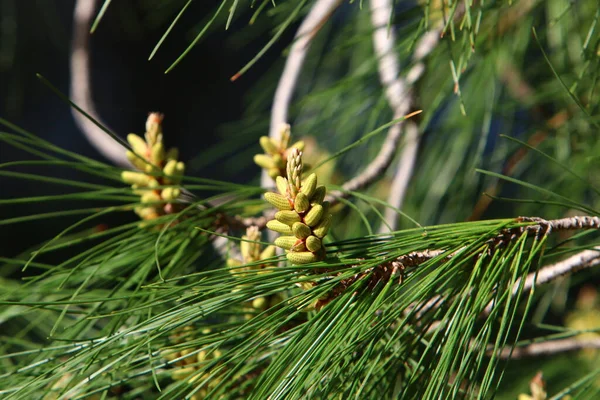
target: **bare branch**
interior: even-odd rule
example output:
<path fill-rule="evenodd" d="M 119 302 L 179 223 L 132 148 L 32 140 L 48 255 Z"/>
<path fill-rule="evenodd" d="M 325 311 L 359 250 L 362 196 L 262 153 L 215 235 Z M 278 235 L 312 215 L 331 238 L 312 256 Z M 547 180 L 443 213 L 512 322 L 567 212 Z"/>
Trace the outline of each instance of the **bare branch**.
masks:
<path fill-rule="evenodd" d="M 386 208 L 385 213 L 385 219 L 389 225 L 391 232 L 397 228 L 398 218 L 396 209 L 401 209 L 406 193 L 406 189 L 411 178 L 413 172 L 420 140 L 418 126 L 409 120 L 406 124 L 403 150 L 398 161 L 398 164 L 388 197 L 388 204 L 394 208 Z M 440 29 L 435 29 L 424 34 L 419 41 L 413 55 L 413 65 L 406 76 L 406 85 L 411 86 L 420 79 L 425 70 L 424 58 L 432 52 L 439 42 L 440 33 Z M 406 98 L 406 103 L 412 104 L 412 96 Z M 384 231 L 386 227 L 384 223 L 380 228 L 380 232 Z"/>
<path fill-rule="evenodd" d="M 73 102 L 79 106 L 103 125 L 105 125 L 99 118 L 92 96 L 90 75 L 89 38 L 89 31 L 96 6 L 96 0 L 77 0 L 75 5 L 73 34 L 70 60 L 71 74 L 71 81 L 70 96 Z M 131 165 L 125 155 L 125 150 L 122 145 L 115 141 L 91 121 L 72 107 L 72 114 L 76 123 L 88 140 L 100 153 L 114 164 L 123 167 L 130 167 Z"/>
<path fill-rule="evenodd" d="M 408 91 L 408 87 L 403 79 L 399 78 L 400 70 L 400 64 L 395 52 L 395 33 L 388 26 L 387 22 L 392 12 L 392 0 L 371 0 L 370 4 L 372 25 L 374 26 L 373 37 L 373 42 L 375 53 L 378 59 L 378 69 L 380 80 L 384 88 L 387 100 L 394 113 L 394 120 L 407 114 L 410 106 L 410 99 Z M 334 191 L 328 197 L 331 202 L 348 196 L 347 191 L 354 191 L 363 188 L 382 175 L 391 163 L 401 136 L 402 121 L 390 127 L 388 134 L 377 156 L 365 169 L 361 174 L 346 182 L 343 186 L 344 191 Z"/>
<path fill-rule="evenodd" d="M 585 349 L 600 349 L 600 337 L 596 337 L 592 338 L 581 339 L 573 338 L 552 340 L 536 343 L 532 343 L 525 346 L 512 348 L 510 347 L 506 347 L 499 350 L 496 354 L 496 356 L 502 359 L 518 359 L 527 357 L 546 356 L 569 351 L 573 351 Z M 489 346 L 487 351 L 488 355 L 493 355 L 493 346 Z"/>
<path fill-rule="evenodd" d="M 585 269 L 593 267 L 600 264 L 600 247 L 597 247 L 592 250 L 585 250 L 557 263 L 546 266 L 542 268 L 537 272 L 531 273 L 526 277 L 523 290 L 529 290 L 535 286 L 547 283 L 559 277 Z M 520 282 L 516 282 L 513 288 L 513 294 L 517 293 Z"/>
<path fill-rule="evenodd" d="M 597 247 L 592 250 L 585 250 L 574 255 L 566 259 L 556 263 L 542 267 L 538 271 L 528 274 L 523 285 L 523 292 L 528 292 L 535 286 L 547 283 L 552 281 L 567 274 L 577 272 L 581 270 L 594 267 L 600 264 L 600 247 Z M 486 307 L 482 315 L 485 316 L 490 314 L 495 304 L 491 301 Z M 512 295 L 516 296 L 522 281 L 519 279 L 513 286 Z"/>
<path fill-rule="evenodd" d="M 542 226 L 547 226 L 552 231 L 572 230 L 581 229 L 600 229 L 600 218 L 595 216 L 592 217 L 588 216 L 575 216 L 571 217 L 553 220 L 545 220 L 541 218 L 533 217 L 519 217 L 519 220 L 525 222 L 535 222 Z"/>
<path fill-rule="evenodd" d="M 317 0 L 301 24 L 295 36 L 294 42 L 290 49 L 285 66 L 279 81 L 275 94 L 271 112 L 271 119 L 269 136 L 275 139 L 279 139 L 281 125 L 288 122 L 288 113 L 292 97 L 311 41 L 315 34 L 339 5 L 342 0 Z M 268 175 L 264 169 L 261 176 L 261 187 L 268 187 L 272 186 L 272 180 Z"/>
<path fill-rule="evenodd" d="M 413 101 L 410 87 L 422 76 L 425 69 L 423 60 L 435 47 L 439 40 L 439 30 L 433 30 L 424 34 L 419 42 L 413 55 L 413 65 L 403 79 L 400 75 L 400 64 L 395 50 L 396 37 L 392 29 L 388 29 L 388 21 L 393 9 L 392 0 L 371 0 L 370 4 L 372 25 L 374 26 L 373 39 L 375 53 L 378 58 L 378 70 L 381 84 L 384 88 L 387 100 L 394 113 L 394 119 L 400 118 L 408 113 Z M 387 136 L 376 158 L 357 176 L 345 183 L 342 191 L 335 191 L 330 194 L 329 200 L 334 202 L 339 198 L 348 197 L 348 191 L 359 190 L 381 177 L 391 164 L 400 140 L 404 121 L 400 121 L 389 129 Z M 405 139 L 405 145 L 399 161 L 396 176 L 387 202 L 395 208 L 400 208 L 415 164 L 419 141 L 418 130 L 415 124 L 409 123 L 410 127 Z M 397 221 L 397 212 L 392 208 L 387 208 L 384 217 L 394 231 Z"/>
<path fill-rule="evenodd" d="M 394 208 L 386 207 L 384 215 L 385 220 L 389 226 L 390 231 L 396 230 L 398 222 L 398 214 L 396 210 L 402 208 L 404 199 L 406 194 L 406 190 L 414 169 L 419 143 L 419 132 L 416 123 L 409 121 L 405 126 L 404 144 L 402 152 L 399 159 L 394 178 L 390 187 L 390 191 L 388 195 L 387 203 Z M 378 232 L 382 233 L 389 228 L 382 223 Z"/>
<path fill-rule="evenodd" d="M 390 106 L 394 112 L 403 115 L 407 113 L 410 101 L 407 95 L 408 88 L 404 80 L 399 77 L 400 73 L 400 64 L 397 56 L 395 47 L 396 43 L 396 36 L 394 31 L 390 26 L 388 30 L 388 21 L 393 12 L 393 5 L 391 0 L 370 0 L 371 20 L 374 30 L 372 35 L 375 54 L 378 59 L 378 69 L 380 81 L 384 88 L 387 100 Z"/>

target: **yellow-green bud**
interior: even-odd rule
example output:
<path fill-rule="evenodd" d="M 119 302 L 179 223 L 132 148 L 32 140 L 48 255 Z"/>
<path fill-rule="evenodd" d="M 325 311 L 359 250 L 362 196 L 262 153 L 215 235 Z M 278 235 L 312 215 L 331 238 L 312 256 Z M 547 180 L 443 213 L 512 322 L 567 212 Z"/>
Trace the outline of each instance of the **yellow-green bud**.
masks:
<path fill-rule="evenodd" d="M 308 198 L 304 193 L 300 192 L 296 195 L 296 197 L 294 201 L 294 208 L 298 213 L 302 213 L 307 211 L 309 209 L 310 205 Z"/>
<path fill-rule="evenodd" d="M 162 142 L 158 142 L 152 147 L 151 156 L 152 163 L 156 165 L 162 164 L 165 158 L 165 151 L 164 146 Z"/>
<path fill-rule="evenodd" d="M 327 214 L 323 219 L 314 229 L 313 227 L 313 232 L 318 238 L 322 238 L 327 234 L 329 229 L 331 225 L 332 218 L 331 214 Z"/>
<path fill-rule="evenodd" d="M 258 242 L 260 239 L 260 232 L 256 226 L 249 226 L 246 231 L 246 235 L 243 235 L 240 245 L 241 252 L 246 262 L 258 261 L 260 254 L 260 245 Z"/>
<path fill-rule="evenodd" d="M 157 168 L 154 164 L 150 163 L 146 163 L 144 166 L 143 171 L 149 174 L 155 172 L 156 172 Z"/>
<path fill-rule="evenodd" d="M 136 208 L 135 211 L 138 215 L 141 218 L 145 220 L 150 220 L 158 218 L 159 216 L 154 207 L 144 207 L 140 208 Z"/>
<path fill-rule="evenodd" d="M 305 242 L 302 240 L 298 240 L 296 243 L 289 251 L 294 252 L 303 252 L 307 251 L 307 248 Z"/>
<path fill-rule="evenodd" d="M 127 140 L 131 146 L 134 152 L 141 156 L 141 157 L 145 158 L 148 147 L 146 141 L 136 134 L 131 133 L 127 135 Z"/>
<path fill-rule="evenodd" d="M 276 179 L 276 177 L 280 176 L 280 172 L 279 168 L 272 168 L 267 170 L 267 174 L 273 179 Z"/>
<path fill-rule="evenodd" d="M 326 194 L 326 190 L 325 186 L 318 186 L 311 197 L 310 200 L 312 204 L 320 204 L 322 203 L 324 199 Z"/>
<path fill-rule="evenodd" d="M 291 148 L 288 154 L 286 169 L 286 173 L 289 185 L 289 189 L 290 195 L 295 197 L 299 190 L 300 190 L 302 170 L 302 154 L 299 150 L 295 148 Z"/>
<path fill-rule="evenodd" d="M 246 230 L 246 235 L 242 236 L 250 240 L 255 242 L 259 240 L 260 240 L 260 232 L 257 226 L 249 226 Z"/>
<path fill-rule="evenodd" d="M 265 200 L 280 210 L 291 210 L 292 208 L 287 198 L 282 195 L 276 193 L 268 192 L 264 194 L 264 196 Z"/>
<path fill-rule="evenodd" d="M 282 149 L 286 149 L 288 146 L 289 141 L 291 133 L 291 128 L 289 124 L 285 123 L 281 124 L 279 132 L 280 132 L 280 146 L 278 146 Z"/>
<path fill-rule="evenodd" d="M 251 256 L 251 254 L 250 247 L 251 243 L 245 240 L 248 240 L 247 236 L 242 236 L 242 240 L 240 244 L 240 250 L 241 254 L 245 261 L 252 261 L 254 260 L 250 260 Z"/>
<path fill-rule="evenodd" d="M 145 136 L 149 144 L 153 145 L 158 142 L 162 142 L 162 128 L 161 124 L 164 117 L 161 113 L 152 112 L 149 115 L 146 122 L 146 132 Z"/>
<path fill-rule="evenodd" d="M 128 150 L 126 152 L 126 156 L 131 163 L 132 165 L 141 170 L 144 170 L 147 164 L 137 155 L 133 152 Z"/>
<path fill-rule="evenodd" d="M 310 199 L 312 197 L 315 192 L 316 187 L 317 183 L 317 177 L 315 173 L 313 173 L 310 175 L 302 182 L 301 191 L 303 193 Z"/>
<path fill-rule="evenodd" d="M 176 165 L 175 171 L 177 176 L 183 176 L 183 175 L 185 171 L 185 165 L 183 162 L 179 161 Z"/>
<path fill-rule="evenodd" d="M 318 251 L 322 247 L 322 243 L 320 239 L 315 236 L 311 235 L 305 240 L 306 247 L 309 251 L 314 252 Z"/>
<path fill-rule="evenodd" d="M 139 172 L 127 171 L 123 171 L 121 174 L 121 178 L 125 183 L 138 185 L 138 187 L 150 186 L 152 178 L 144 174 Z"/>
<path fill-rule="evenodd" d="M 289 226 L 292 226 L 295 222 L 299 222 L 301 220 L 299 214 L 294 211 L 280 211 L 275 214 L 275 218 L 279 221 Z"/>
<path fill-rule="evenodd" d="M 283 159 L 280 154 L 276 154 L 272 156 L 272 159 L 275 166 L 279 168 L 280 166 L 285 165 Z"/>
<path fill-rule="evenodd" d="M 166 200 L 173 200 L 177 198 L 178 198 L 181 193 L 180 189 L 178 188 L 169 187 L 162 190 L 161 195 L 162 198 Z"/>
<path fill-rule="evenodd" d="M 317 205 L 312 206 L 312 207 L 304 217 L 304 221 L 308 226 L 313 227 L 317 225 L 320 221 L 324 215 L 324 211 L 323 206 L 317 204 Z"/>
<path fill-rule="evenodd" d="M 290 250 L 291 248 L 295 246 L 298 241 L 298 239 L 294 236 L 280 236 L 274 242 L 276 246 L 282 248 L 286 250 Z"/>
<path fill-rule="evenodd" d="M 274 161 L 272 157 L 264 154 L 258 154 L 254 156 L 254 161 L 257 165 L 261 167 L 261 168 L 268 169 L 276 168 L 277 166 Z"/>
<path fill-rule="evenodd" d="M 277 154 L 279 150 L 276 143 L 270 138 L 267 136 L 262 136 L 259 140 L 259 142 L 265 153 L 273 155 L 273 154 Z"/>
<path fill-rule="evenodd" d="M 177 161 L 175 160 L 169 160 L 166 164 L 163 169 L 163 173 L 169 177 L 173 176 L 176 174 L 177 166 Z"/>
<path fill-rule="evenodd" d="M 311 231 L 310 227 L 305 224 L 301 222 L 297 222 L 292 225 L 292 230 L 295 236 L 299 239 L 304 239 L 311 235 Z"/>
<path fill-rule="evenodd" d="M 308 290 L 313 288 L 314 286 L 313 282 L 309 281 L 300 281 L 302 282 L 297 282 L 296 285 L 304 290 Z"/>
<path fill-rule="evenodd" d="M 252 302 L 252 307 L 258 310 L 263 310 L 265 309 L 267 305 L 267 301 L 265 297 L 261 297 L 254 299 Z"/>
<path fill-rule="evenodd" d="M 305 145 L 304 141 L 298 141 L 296 142 L 289 147 L 294 148 L 296 148 L 301 151 L 303 151 L 305 146 Z"/>
<path fill-rule="evenodd" d="M 308 251 L 306 252 L 288 252 L 286 255 L 287 259 L 293 264 L 298 265 L 310 263 L 317 261 L 318 257 L 313 253 Z"/>
<path fill-rule="evenodd" d="M 269 246 L 267 246 L 260 254 L 259 259 L 262 260 L 270 258 L 274 256 L 276 251 L 276 250 L 275 246 L 271 245 Z"/>
<path fill-rule="evenodd" d="M 144 193 L 141 197 L 141 203 L 149 203 L 156 202 L 161 200 L 161 196 L 158 194 L 153 190 L 146 190 L 148 191 L 144 191 Z"/>
<path fill-rule="evenodd" d="M 286 178 L 281 176 L 277 176 L 275 180 L 277 188 L 281 195 L 282 195 L 286 196 L 287 194 L 288 183 Z"/>
<path fill-rule="evenodd" d="M 276 220 L 270 220 L 272 221 L 268 221 L 266 225 L 268 229 L 272 230 L 279 233 L 287 235 L 291 235 L 293 233 L 291 227 L 283 223 Z"/>
<path fill-rule="evenodd" d="M 233 268 L 241 266 L 243 264 L 241 261 L 234 259 L 230 258 L 228 259 L 227 260 L 227 265 L 229 268 Z"/>
<path fill-rule="evenodd" d="M 198 363 L 205 361 L 207 358 L 207 352 L 203 350 L 199 352 L 198 351 L 196 358 L 197 362 L 200 362 Z"/>

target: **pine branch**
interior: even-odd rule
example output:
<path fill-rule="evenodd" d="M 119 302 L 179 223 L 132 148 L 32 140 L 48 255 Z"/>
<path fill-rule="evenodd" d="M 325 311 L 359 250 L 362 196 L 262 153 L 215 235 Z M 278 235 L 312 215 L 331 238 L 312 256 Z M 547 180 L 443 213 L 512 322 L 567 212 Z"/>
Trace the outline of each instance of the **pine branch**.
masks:
<path fill-rule="evenodd" d="M 534 225 L 525 227 L 528 232 L 529 231 L 541 228 L 547 230 L 547 235 L 553 231 L 578 230 L 579 229 L 600 229 L 600 218 L 595 216 L 592 217 L 588 216 L 575 216 L 571 217 L 553 220 L 547 220 L 537 217 L 520 217 L 517 219 L 521 222 L 533 222 L 537 224 L 539 228 Z"/>
<path fill-rule="evenodd" d="M 552 220 L 547 220 L 536 217 L 518 217 L 515 222 L 532 222 L 532 225 L 521 226 L 502 229 L 497 235 L 486 242 L 489 246 L 488 253 L 492 253 L 496 249 L 504 248 L 508 244 L 524 234 L 537 237 L 546 236 L 553 232 L 568 230 L 600 229 L 600 217 L 576 216 L 567 218 Z M 430 260 L 444 255 L 446 251 L 438 249 L 428 249 L 423 251 L 413 252 L 370 268 L 347 279 L 342 280 L 337 288 L 325 298 L 318 303 L 318 307 L 324 306 L 356 282 L 362 279 L 368 279 L 368 287 L 374 287 L 380 283 L 385 283 L 399 275 L 399 283 L 401 283 L 404 270 L 410 267 L 416 267 Z M 574 272 L 600 264 L 600 250 L 587 250 L 559 263 L 542 268 L 539 272 L 528 275 L 525 284 L 525 290 L 529 290 L 533 285 L 533 279 L 537 274 L 536 284 L 544 284 L 570 272 Z M 446 261 L 459 253 L 465 248 L 461 248 L 445 256 Z M 482 315 L 489 315 L 493 306 L 490 302 Z M 516 282 L 513 289 L 513 296 L 517 294 L 520 282 Z M 434 323 L 432 330 L 439 325 Z M 438 303 L 440 299 L 436 298 L 434 303 Z M 428 309 L 434 306 L 430 305 Z"/>

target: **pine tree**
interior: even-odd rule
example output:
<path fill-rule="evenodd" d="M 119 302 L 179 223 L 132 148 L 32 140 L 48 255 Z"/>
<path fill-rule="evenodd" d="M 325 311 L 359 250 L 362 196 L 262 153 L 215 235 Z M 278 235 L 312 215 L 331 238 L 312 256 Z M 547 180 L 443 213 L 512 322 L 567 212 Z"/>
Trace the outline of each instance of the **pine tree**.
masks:
<path fill-rule="evenodd" d="M 258 165 L 262 173 L 241 184 L 192 175 L 176 149 L 165 146 L 169 134 L 158 111 L 141 117 L 139 134 L 115 135 L 101 120 L 90 95 L 89 31 L 103 28 L 102 19 L 116 4 L 79 0 L 75 4 L 70 99 L 80 129 L 109 161 L 105 163 L 65 150 L 1 118 L 1 143 L 30 153 L 30 159 L 0 164 L 0 176 L 31 182 L 43 181 L 65 189 L 63 194 L 1 199 L 0 206 L 22 203 L 54 204 L 54 211 L 22 216 L 2 216 L 2 229 L 30 221 L 76 216 L 79 220 L 17 258 L 2 257 L 0 303 L 0 394 L 7 399 L 141 398 L 145 399 L 448 398 L 598 398 L 600 307 L 597 296 L 600 163 L 598 157 L 599 4 L 591 0 L 438 1 L 394 2 L 390 0 L 220 1 L 212 14 L 200 17 L 196 37 L 166 71 L 174 74 L 198 42 L 218 30 L 228 30 L 227 39 L 247 45 L 253 38 L 269 36 L 262 49 L 230 79 L 240 81 L 251 68 L 262 76 L 250 93 L 244 118 L 222 128 L 220 147 L 198 149 L 198 158 L 239 171 Z M 177 9 L 150 57 L 169 43 L 169 33 L 189 8 L 192 0 L 163 2 Z M 257 61 L 287 39 L 280 63 L 267 72 Z M 86 178 L 75 180 L 52 174 L 55 168 L 74 170 Z M 61 208 L 64 201 L 78 202 L 79 208 Z M 41 76 L 42 81 L 67 102 L 67 98 Z M 27 172 L 27 168 L 42 166 L 48 173 Z M 99 226 L 114 215 L 117 224 Z"/>

